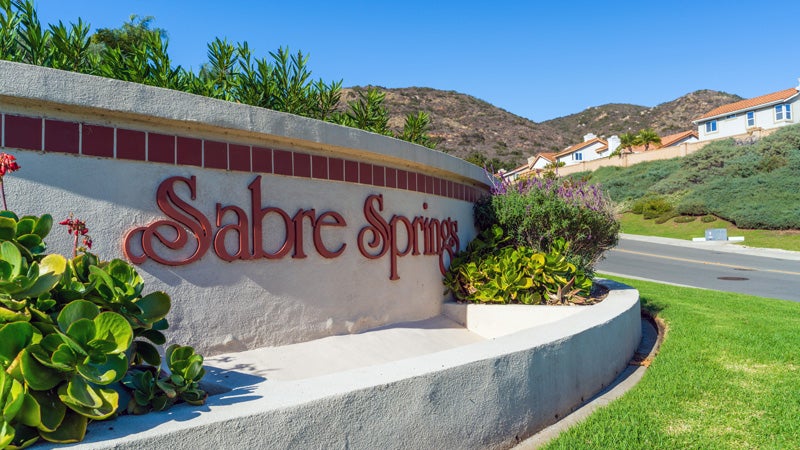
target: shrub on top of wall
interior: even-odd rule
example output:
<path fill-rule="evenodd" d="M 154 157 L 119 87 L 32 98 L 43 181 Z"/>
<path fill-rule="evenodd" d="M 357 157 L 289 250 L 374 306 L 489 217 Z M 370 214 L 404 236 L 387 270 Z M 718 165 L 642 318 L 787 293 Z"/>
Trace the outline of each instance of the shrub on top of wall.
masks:
<path fill-rule="evenodd" d="M 100 29 L 90 35 L 90 25 L 79 18 L 77 23 L 42 26 L 32 0 L 0 0 L 0 59 L 107 77 L 180 91 L 304 116 L 391 136 L 434 149 L 437 142 L 430 137 L 430 116 L 423 112 L 407 113 L 402 130 L 392 131 L 388 125 L 388 113 L 384 101 L 385 94 L 372 87 L 357 91 L 357 100 L 347 102 L 340 112 L 342 81 L 314 80 L 307 64 L 309 57 L 301 52 L 294 54 L 283 48 L 270 53 L 270 58 L 256 58 L 245 41 L 235 45 L 225 39 L 217 38 L 207 46 L 209 59 L 197 74 L 180 66 L 175 66 L 167 52 L 166 30 L 150 27 L 153 17 L 133 17 L 119 29 Z"/>
<path fill-rule="evenodd" d="M 565 241 L 564 253 L 567 259 L 580 270 L 591 274 L 594 265 L 606 250 L 616 245 L 620 226 L 615 217 L 614 206 L 598 186 L 566 180 L 544 180 L 536 178 L 514 184 L 498 183 L 493 187 L 491 196 L 484 197 L 475 204 L 476 225 L 481 230 L 487 230 L 498 224 L 504 235 L 509 237 L 508 245 L 518 247 L 529 247 L 538 252 L 548 252 L 560 240 Z"/>

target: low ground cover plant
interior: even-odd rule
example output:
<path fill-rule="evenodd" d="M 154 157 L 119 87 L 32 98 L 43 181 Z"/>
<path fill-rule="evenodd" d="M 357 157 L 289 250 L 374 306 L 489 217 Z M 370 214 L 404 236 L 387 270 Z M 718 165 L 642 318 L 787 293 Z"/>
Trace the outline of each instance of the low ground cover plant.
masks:
<path fill-rule="evenodd" d="M 476 225 L 481 231 L 480 235 L 468 245 L 467 249 L 454 257 L 444 281 L 446 287 L 458 300 L 471 302 L 539 304 L 546 303 L 587 303 L 591 295 L 593 267 L 604 251 L 617 244 L 619 225 L 615 218 L 613 205 L 598 187 L 579 182 L 562 182 L 552 179 L 538 179 L 534 178 L 511 184 L 497 181 L 491 195 L 479 200 L 474 207 Z"/>

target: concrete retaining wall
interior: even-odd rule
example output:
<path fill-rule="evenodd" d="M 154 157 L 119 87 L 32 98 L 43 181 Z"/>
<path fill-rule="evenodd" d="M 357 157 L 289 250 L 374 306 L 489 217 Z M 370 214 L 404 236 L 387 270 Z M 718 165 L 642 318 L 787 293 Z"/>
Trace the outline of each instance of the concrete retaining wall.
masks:
<path fill-rule="evenodd" d="M 193 346 L 207 355 L 310 340 L 324 336 L 356 332 L 395 322 L 419 320 L 439 315 L 443 301 L 440 265 L 448 265 L 450 252 L 465 246 L 474 235 L 471 203 L 488 190 L 482 169 L 449 155 L 387 137 L 288 114 L 143 85 L 2 61 L 0 65 L 0 148 L 16 156 L 22 169 L 4 178 L 10 208 L 21 215 L 51 213 L 58 222 L 72 212 L 87 223 L 95 244 L 93 250 L 104 259 L 125 258 L 135 260 L 149 290 L 164 290 L 172 296 L 170 341 Z M 57 224 L 47 241 L 51 252 L 71 254 L 71 239 Z"/>
<path fill-rule="evenodd" d="M 606 301 L 582 308 L 562 319 L 485 341 L 419 357 L 292 382 L 277 382 L 246 376 L 246 366 L 238 374 L 216 375 L 233 390 L 210 398 L 203 409 L 180 405 L 168 411 L 92 424 L 86 441 L 69 448 L 108 448 L 127 449 L 158 448 L 186 449 L 207 448 L 339 448 L 362 449 L 482 449 L 507 448 L 558 420 L 613 381 L 626 366 L 641 339 L 640 310 L 638 292 L 626 286 L 607 281 L 612 290 Z"/>

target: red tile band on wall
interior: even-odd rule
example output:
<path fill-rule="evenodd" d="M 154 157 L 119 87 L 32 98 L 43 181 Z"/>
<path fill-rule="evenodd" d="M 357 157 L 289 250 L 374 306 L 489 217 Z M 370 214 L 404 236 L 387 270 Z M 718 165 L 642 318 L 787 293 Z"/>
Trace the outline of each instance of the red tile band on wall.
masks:
<path fill-rule="evenodd" d="M 227 143 L 205 140 L 203 143 L 204 163 L 204 167 L 208 168 L 223 169 L 228 169 L 228 160 Z"/>
<path fill-rule="evenodd" d="M 311 178 L 311 160 L 310 155 L 301 153 L 294 153 L 294 176 L 298 177 L 302 177 Z"/>
<path fill-rule="evenodd" d="M 114 128 L 96 125 L 82 124 L 82 139 L 81 154 L 89 156 L 108 157 L 110 158 L 114 156 Z"/>
<path fill-rule="evenodd" d="M 359 162 L 359 182 L 362 184 L 372 184 L 372 165 L 367 163 L 363 163 Z"/>
<path fill-rule="evenodd" d="M 252 147 L 252 168 L 254 172 L 261 173 L 272 173 L 272 150 L 267 148 L 257 147 Z"/>
<path fill-rule="evenodd" d="M 57 120 L 45 119 L 45 133 L 44 150 L 50 152 L 55 152 L 79 154 L 79 123 L 61 121 Z"/>
<path fill-rule="evenodd" d="M 345 160 L 345 181 L 350 182 L 359 183 L 359 166 L 358 162 L 347 160 Z"/>
<path fill-rule="evenodd" d="M 416 179 L 417 174 L 414 172 L 407 172 L 407 190 L 414 191 L 418 190 L 417 189 L 417 177 Z"/>
<path fill-rule="evenodd" d="M 312 177 L 316 179 L 328 179 L 328 157 L 314 155 L 312 158 Z"/>
<path fill-rule="evenodd" d="M 190 165 L 202 167 L 202 140 L 198 139 L 183 137 L 178 136 L 177 139 L 177 164 L 182 165 Z"/>
<path fill-rule="evenodd" d="M 118 159 L 123 159 L 145 161 L 145 132 L 117 128 L 117 151 L 116 155 Z"/>
<path fill-rule="evenodd" d="M 329 179 L 336 181 L 344 181 L 344 175 L 345 171 L 344 166 L 344 160 L 337 158 L 328 158 L 329 174 Z"/>
<path fill-rule="evenodd" d="M 282 175 L 293 175 L 292 152 L 288 151 L 280 150 L 273 150 L 274 169 L 274 173 Z"/>
<path fill-rule="evenodd" d="M 42 150 L 42 119 L 30 117 L 10 115 L 5 115 L 5 147 L 33 150 Z"/>
<path fill-rule="evenodd" d="M 397 186 L 396 178 L 397 170 L 393 168 L 386 168 L 386 187 L 392 188 L 396 188 Z"/>
<path fill-rule="evenodd" d="M 230 170 L 249 172 L 251 171 L 251 154 L 249 146 L 233 144 L 229 144 L 228 150 L 229 154 L 229 162 Z"/>
<path fill-rule="evenodd" d="M 398 170 L 397 173 L 397 187 L 400 189 L 408 189 L 408 174 L 409 173 L 404 170 Z"/>
<path fill-rule="evenodd" d="M 147 141 L 148 139 L 148 161 L 175 164 L 175 136 L 166 135 L 157 133 L 148 133 Z"/>
<path fill-rule="evenodd" d="M 372 184 L 375 186 L 381 187 L 385 186 L 385 167 L 377 165 L 373 165 L 372 176 Z"/>
<path fill-rule="evenodd" d="M 267 173 L 364 184 L 430 194 L 464 201 L 475 202 L 487 193 L 477 188 L 441 178 L 373 164 L 323 156 L 215 141 L 204 141 L 200 139 L 80 123 L 4 114 L 4 126 L 0 131 L 4 133 L 5 147 L 54 152 L 60 152 L 102 157 L 114 157 L 115 133 L 116 137 L 116 157 L 122 159 L 156 162 L 249 172 Z"/>

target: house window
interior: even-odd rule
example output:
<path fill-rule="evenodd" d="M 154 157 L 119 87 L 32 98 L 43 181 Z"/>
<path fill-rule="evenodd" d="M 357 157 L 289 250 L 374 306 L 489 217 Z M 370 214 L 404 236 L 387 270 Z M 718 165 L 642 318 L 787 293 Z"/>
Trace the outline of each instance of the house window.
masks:
<path fill-rule="evenodd" d="M 705 123 L 705 129 L 706 133 L 712 133 L 717 131 L 717 120 L 713 120 Z"/>
<path fill-rule="evenodd" d="M 574 160 L 581 161 L 582 161 L 582 154 L 581 152 L 577 152 L 575 153 L 574 154 Z"/>
<path fill-rule="evenodd" d="M 781 121 L 786 120 L 788 121 L 792 119 L 791 104 L 784 104 L 780 105 L 775 105 L 775 121 Z"/>
<path fill-rule="evenodd" d="M 746 113 L 746 118 L 747 126 L 748 128 L 756 126 L 755 125 L 755 115 L 753 111 L 751 111 Z"/>

